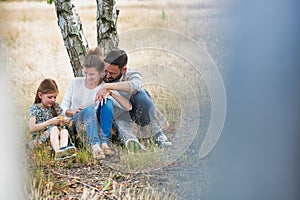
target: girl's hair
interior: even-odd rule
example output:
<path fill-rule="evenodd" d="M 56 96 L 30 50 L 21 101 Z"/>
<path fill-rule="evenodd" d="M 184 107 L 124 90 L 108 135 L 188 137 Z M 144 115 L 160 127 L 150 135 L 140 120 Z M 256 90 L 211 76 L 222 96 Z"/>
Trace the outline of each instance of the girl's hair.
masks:
<path fill-rule="evenodd" d="M 84 56 L 83 66 L 87 68 L 90 68 L 95 67 L 98 72 L 101 73 L 104 69 L 104 65 L 102 53 L 100 47 L 96 47 L 96 48 L 89 50 L 85 57 Z"/>
<path fill-rule="evenodd" d="M 49 79 L 44 79 L 40 84 L 37 90 L 35 99 L 34 103 L 41 103 L 41 99 L 39 97 L 38 93 L 41 92 L 43 94 L 59 93 L 59 91 L 56 82 L 52 79 L 47 78 Z M 53 118 L 54 117 L 58 115 L 56 110 L 56 106 L 54 103 L 51 109 L 52 109 Z"/>

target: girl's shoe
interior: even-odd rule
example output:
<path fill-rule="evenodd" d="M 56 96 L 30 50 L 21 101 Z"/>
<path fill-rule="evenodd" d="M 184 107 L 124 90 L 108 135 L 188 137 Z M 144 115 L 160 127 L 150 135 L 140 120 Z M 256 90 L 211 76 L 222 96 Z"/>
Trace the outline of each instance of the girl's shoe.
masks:
<path fill-rule="evenodd" d="M 93 154 L 94 159 L 104 159 L 105 157 L 105 155 L 103 151 L 100 147 L 99 144 L 96 144 L 92 146 Z"/>
<path fill-rule="evenodd" d="M 115 153 L 106 143 L 102 143 L 101 146 L 102 150 L 103 150 L 105 155 L 113 155 Z"/>
<path fill-rule="evenodd" d="M 76 156 L 76 149 L 77 151 L 76 147 L 72 146 L 65 146 L 67 147 L 62 147 L 57 151 L 55 153 L 55 159 L 58 160 L 66 159 L 72 157 Z"/>

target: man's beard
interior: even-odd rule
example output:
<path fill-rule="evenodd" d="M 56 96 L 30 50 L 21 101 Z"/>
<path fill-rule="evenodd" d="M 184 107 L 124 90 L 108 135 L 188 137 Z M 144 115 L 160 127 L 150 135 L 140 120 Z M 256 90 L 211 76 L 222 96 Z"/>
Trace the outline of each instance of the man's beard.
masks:
<path fill-rule="evenodd" d="M 120 73 L 119 76 L 114 79 L 112 78 L 106 78 L 105 76 L 104 80 L 106 83 L 119 82 L 120 78 L 122 77 L 122 73 Z"/>

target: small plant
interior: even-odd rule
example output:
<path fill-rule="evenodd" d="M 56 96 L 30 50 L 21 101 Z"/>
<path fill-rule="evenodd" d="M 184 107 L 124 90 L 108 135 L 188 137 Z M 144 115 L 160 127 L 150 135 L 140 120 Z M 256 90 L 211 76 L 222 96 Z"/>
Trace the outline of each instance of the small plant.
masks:
<path fill-rule="evenodd" d="M 166 13 L 164 9 L 163 8 L 161 17 L 163 21 L 166 20 Z"/>
<path fill-rule="evenodd" d="M 54 1 L 55 0 L 47 0 L 47 4 L 51 5 Z"/>
<path fill-rule="evenodd" d="M 81 149 L 78 153 L 76 157 L 76 162 L 80 163 L 82 164 L 91 162 L 92 158 L 90 152 L 89 152 L 85 149 Z"/>

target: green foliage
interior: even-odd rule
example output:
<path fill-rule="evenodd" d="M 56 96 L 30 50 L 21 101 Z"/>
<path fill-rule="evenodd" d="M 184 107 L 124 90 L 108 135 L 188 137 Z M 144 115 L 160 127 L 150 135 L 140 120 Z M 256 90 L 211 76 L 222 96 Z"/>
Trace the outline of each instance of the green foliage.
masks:
<path fill-rule="evenodd" d="M 89 150 L 83 149 L 81 149 L 78 153 L 76 157 L 76 161 L 79 163 L 83 164 L 90 163 L 92 158 L 92 157 L 88 151 Z"/>
<path fill-rule="evenodd" d="M 51 5 L 54 1 L 55 0 L 47 0 L 47 3 Z"/>
<path fill-rule="evenodd" d="M 113 182 L 111 178 L 108 178 L 107 180 L 103 182 L 103 190 L 105 191 L 106 190 L 110 190 L 112 186 L 112 184 Z"/>
<path fill-rule="evenodd" d="M 166 14 L 165 10 L 162 10 L 162 17 L 161 15 L 162 20 L 165 20 L 166 18 Z"/>

